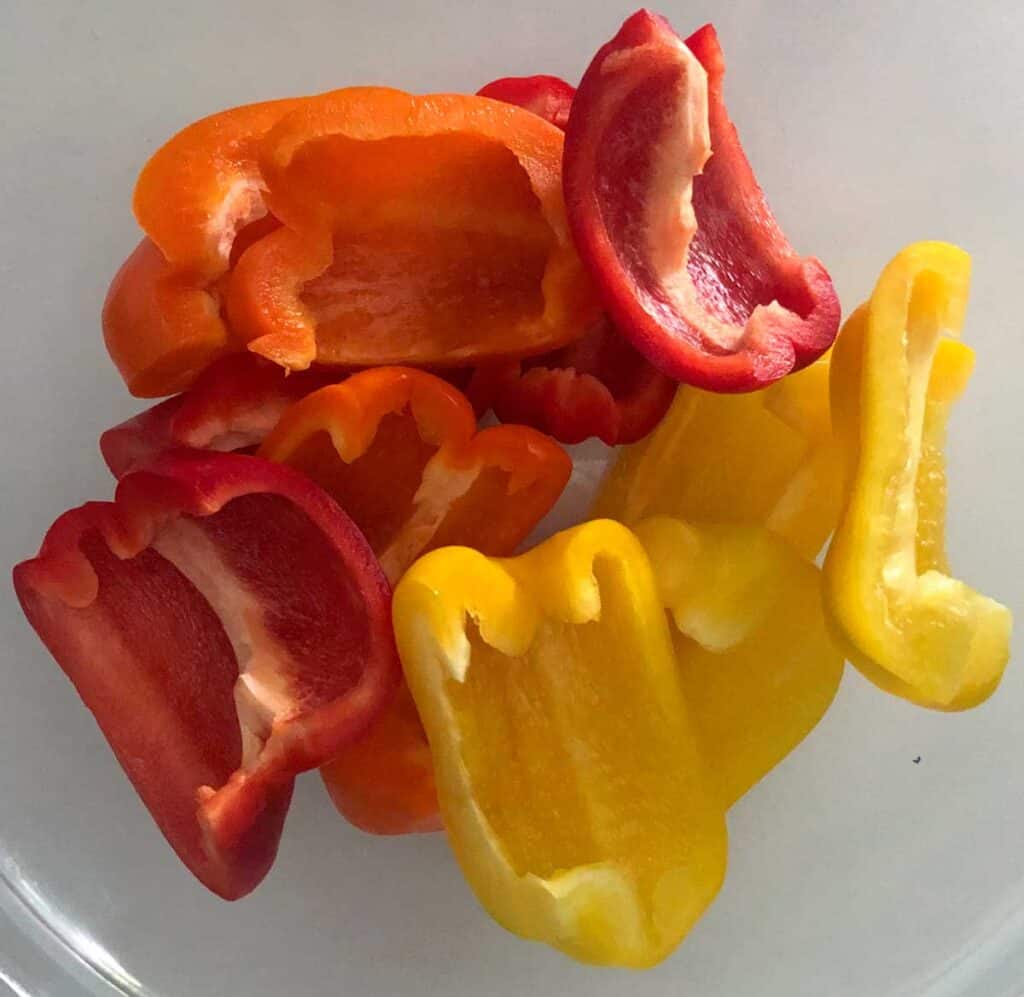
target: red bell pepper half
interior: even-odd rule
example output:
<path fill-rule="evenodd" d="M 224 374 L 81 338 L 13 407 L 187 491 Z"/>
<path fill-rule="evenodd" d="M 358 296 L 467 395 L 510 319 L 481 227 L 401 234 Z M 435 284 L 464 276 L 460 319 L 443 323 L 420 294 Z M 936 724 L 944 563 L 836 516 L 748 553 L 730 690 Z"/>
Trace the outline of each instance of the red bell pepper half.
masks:
<path fill-rule="evenodd" d="M 183 447 L 230 452 L 258 446 L 290 404 L 320 387 L 342 380 L 345 375 L 337 370 L 312 369 L 289 375 L 277 365 L 250 354 L 234 354 L 216 361 L 183 393 L 159 403 L 103 433 L 100 438 L 100 448 L 105 461 L 113 474 L 119 478 L 169 449 Z"/>
<path fill-rule="evenodd" d="M 592 60 L 575 95 L 567 127 L 563 177 L 567 214 L 579 252 L 590 270 L 614 325 L 664 374 L 708 390 L 734 392 L 758 389 L 813 361 L 830 346 L 839 328 L 839 303 L 829 275 L 817 259 L 798 257 L 771 215 L 726 111 L 723 95 L 724 58 L 713 27 L 707 24 L 683 43 L 664 18 L 641 9 Z"/>
<path fill-rule="evenodd" d="M 336 504 L 301 474 L 252 456 L 174 450 L 120 481 L 114 502 L 92 502 L 63 514 L 48 531 L 38 556 L 14 568 L 14 586 L 27 617 L 93 714 L 125 771 L 171 846 L 202 883 L 227 900 L 243 896 L 258 884 L 273 863 L 296 773 L 321 765 L 365 731 L 385 707 L 401 676 L 390 625 L 390 588 L 364 538 Z"/>
<path fill-rule="evenodd" d="M 480 365 L 466 390 L 479 414 L 492 409 L 499 420 L 529 425 L 546 432 L 562 443 L 573 444 L 595 436 L 609 445 L 634 443 L 649 433 L 661 421 L 674 396 L 675 382 L 652 366 L 604 317 L 578 340 L 561 349 L 524 360 L 508 358 Z M 479 95 L 523 107 L 565 130 L 576 89 L 558 77 L 545 75 L 508 77 L 493 81 L 478 91 Z"/>

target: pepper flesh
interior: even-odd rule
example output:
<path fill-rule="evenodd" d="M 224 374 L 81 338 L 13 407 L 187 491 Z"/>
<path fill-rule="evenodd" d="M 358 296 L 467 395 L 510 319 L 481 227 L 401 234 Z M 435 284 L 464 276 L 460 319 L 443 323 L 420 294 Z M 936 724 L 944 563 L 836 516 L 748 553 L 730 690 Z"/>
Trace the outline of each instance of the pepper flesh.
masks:
<path fill-rule="evenodd" d="M 243 896 L 256 886 L 272 865 L 296 773 L 322 764 L 372 723 L 396 688 L 400 674 L 389 618 L 390 589 L 363 537 L 333 501 L 295 472 L 249 456 L 178 451 L 121 480 L 113 503 L 93 502 L 63 514 L 50 529 L 37 556 L 14 568 L 14 585 L 26 616 L 92 712 L 122 766 L 172 848 L 200 882 L 227 900 Z"/>
<path fill-rule="evenodd" d="M 353 518 L 376 551 L 388 576 L 395 581 L 423 551 L 457 541 L 491 555 L 511 554 L 550 509 L 568 481 L 572 463 L 563 450 L 545 436 L 527 427 L 501 426 L 478 431 L 471 404 L 454 387 L 425 372 L 404 368 L 380 368 L 352 375 L 345 383 L 320 389 L 289 408 L 260 450 L 262 456 L 291 465 L 322 486 Z M 383 718 L 322 771 L 328 790 L 342 814 L 365 831 L 386 834 L 439 829 L 440 823 L 427 742 L 411 699 L 400 695 Z"/>
<path fill-rule="evenodd" d="M 366 365 L 393 363 L 464 365 L 489 356 L 541 352 L 579 338 L 596 311 L 592 291 L 567 231 L 560 188 L 562 133 L 530 113 L 475 96 L 439 95 L 416 96 L 384 88 L 349 88 L 309 100 L 277 123 L 262 145 L 260 160 L 269 208 L 286 226 L 255 244 L 240 258 L 229 283 L 228 312 L 234 329 L 248 341 L 248 349 L 291 369 L 304 369 L 311 363 Z"/>
<path fill-rule="evenodd" d="M 478 91 L 478 95 L 521 107 L 542 118 L 564 131 L 566 127 L 575 91 L 572 85 L 558 77 L 540 74 L 526 77 L 504 77 L 488 83 Z"/>
<path fill-rule="evenodd" d="M 666 623 L 646 557 L 634 537 L 620 525 L 601 520 L 559 534 L 518 559 L 496 560 L 464 548 L 445 548 L 419 560 L 396 587 L 393 616 L 403 668 L 430 739 L 445 827 L 462 869 L 482 904 L 505 928 L 588 962 L 638 967 L 653 965 L 672 951 L 716 894 L 725 871 L 726 836 L 722 809 L 706 779 L 671 650 Z"/>
<path fill-rule="evenodd" d="M 675 394 L 676 384 L 656 370 L 603 318 L 576 342 L 562 349 L 524 360 L 510 358 L 480 365 L 474 372 L 467 391 L 478 412 L 492 410 L 501 421 L 534 426 L 563 443 L 574 444 L 595 436 L 610 446 L 633 443 L 650 433 L 664 416 Z"/>
<path fill-rule="evenodd" d="M 671 403 L 676 383 L 654 368 L 603 315 L 575 344 L 526 360 L 507 358 L 485 363 L 475 371 L 468 391 L 479 414 L 491 409 L 501 421 L 535 426 L 563 443 L 574 444 L 595 436 L 609 445 L 628 444 L 643 438 L 658 424 Z M 564 131 L 576 88 L 553 75 L 498 79 L 478 91 L 481 95 L 526 108 Z"/>
<path fill-rule="evenodd" d="M 884 269 L 869 301 L 848 319 L 836 348 L 832 368 L 832 399 L 836 430 L 847 458 L 847 502 L 825 561 L 826 605 L 851 661 L 871 680 L 886 690 L 924 706 L 946 710 L 966 709 L 983 701 L 996 689 L 1008 660 L 1011 616 L 1006 608 L 950 576 L 944 550 L 945 480 L 942 451 L 946 420 L 952 404 L 966 385 L 974 361 L 970 349 L 955 340 L 961 329 L 968 295 L 970 263 L 968 255 L 953 245 L 923 241 L 906 247 Z"/>
<path fill-rule="evenodd" d="M 603 304 L 617 327 L 655 367 L 675 379 L 712 391 L 737 392 L 760 388 L 812 362 L 831 345 L 839 325 L 839 303 L 830 279 L 819 260 L 796 256 L 769 211 L 726 111 L 722 91 L 724 61 L 714 28 L 707 24 L 683 43 L 664 18 L 641 9 L 624 23 L 618 35 L 599 51 L 585 73 L 573 102 L 566 134 L 564 185 L 568 217 L 578 249 L 597 285 Z"/>
<path fill-rule="evenodd" d="M 817 567 L 763 527 L 743 525 L 693 525 L 667 517 L 654 517 L 636 525 L 636 534 L 649 556 L 662 602 L 671 617 L 673 642 L 686 696 L 700 734 L 705 761 L 727 809 L 790 753 L 824 716 L 837 691 L 843 672 L 843 656 L 831 639 L 823 612 L 821 574 Z"/>
<path fill-rule="evenodd" d="M 653 515 L 667 515 L 694 522 L 763 524 L 788 541 L 807 558 L 814 558 L 837 524 L 842 498 L 842 458 L 832 433 L 829 405 L 829 362 L 826 358 L 762 391 L 740 395 L 722 395 L 681 386 L 666 417 L 647 439 L 621 452 L 600 488 L 592 513 L 632 525 Z"/>
<path fill-rule="evenodd" d="M 278 119 L 301 104 L 301 98 L 246 105 L 212 115 L 186 127 L 159 149 L 141 171 L 132 203 L 138 222 L 147 235 L 121 268 L 110 287 L 103 311 L 104 338 L 109 352 L 133 395 L 156 398 L 183 390 L 217 357 L 237 347 L 220 313 L 224 279 L 239 248 L 277 224 L 267 212 L 256 154 L 260 140 Z"/>
<path fill-rule="evenodd" d="M 290 404 L 319 387 L 339 380 L 345 375 L 314 370 L 287 375 L 278 366 L 248 354 L 236 354 L 221 358 L 208 367 L 184 393 L 166 400 L 104 432 L 100 439 L 100 449 L 111 472 L 119 478 L 145 464 L 164 451 L 178 447 L 186 447 L 227 452 L 248 449 L 261 443 Z"/>

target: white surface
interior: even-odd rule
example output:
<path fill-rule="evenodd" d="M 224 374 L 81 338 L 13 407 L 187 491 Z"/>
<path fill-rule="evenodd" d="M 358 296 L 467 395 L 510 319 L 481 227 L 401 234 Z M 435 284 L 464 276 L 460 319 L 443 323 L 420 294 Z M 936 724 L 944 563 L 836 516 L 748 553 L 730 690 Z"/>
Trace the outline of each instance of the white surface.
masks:
<path fill-rule="evenodd" d="M 315 775 L 301 780 L 275 870 L 251 899 L 226 906 L 191 881 L 157 833 L 72 690 L 26 626 L 10 593 L 1 601 L 0 856 L 35 915 L 0 886 L 0 989 L 35 996 L 115 992 L 54 941 L 54 930 L 126 989 L 167 997 L 366 995 L 692 995 L 696 997 L 953 997 L 1011 997 L 1024 977 L 1024 768 L 1021 764 L 1024 663 L 1018 661 L 993 702 L 964 717 L 930 715 L 884 696 L 850 672 L 834 709 L 807 744 L 731 813 L 731 869 L 723 894 L 674 959 L 643 977 L 586 969 L 504 934 L 477 909 L 440 837 L 376 841 L 336 819 Z M 371 81 L 420 90 L 470 89 L 507 73 L 556 72 L 576 80 L 596 47 L 614 33 L 628 8 L 594 0 L 465 5 L 385 2 L 356 7 L 325 0 L 154 3 L 5 0 L 0 6 L 0 279 L 5 337 L 0 399 L 3 506 L 0 546 L 7 565 L 33 553 L 48 523 L 67 506 L 111 492 L 96 446 L 98 432 L 135 410 L 101 347 L 99 312 L 106 284 L 137 238 L 128 203 L 134 175 L 161 140 L 195 117 L 236 103 Z M 793 244 L 827 261 L 848 310 L 867 294 L 878 269 L 906 242 L 928 237 L 958 241 L 975 256 L 975 280 L 966 338 L 980 351 L 977 374 L 955 416 L 951 444 L 951 549 L 958 574 L 1020 611 L 1024 606 L 1019 378 L 1024 359 L 1021 301 L 1024 7 L 1014 2 L 672 2 L 665 11 L 682 33 L 714 18 L 726 49 L 728 100 L 755 168 Z"/>

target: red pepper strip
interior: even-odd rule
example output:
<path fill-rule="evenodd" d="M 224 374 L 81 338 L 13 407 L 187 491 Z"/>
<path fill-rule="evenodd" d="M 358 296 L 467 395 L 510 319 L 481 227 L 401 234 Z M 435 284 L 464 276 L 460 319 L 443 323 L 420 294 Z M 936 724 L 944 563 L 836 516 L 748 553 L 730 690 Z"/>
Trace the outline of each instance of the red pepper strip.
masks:
<path fill-rule="evenodd" d="M 362 535 L 329 497 L 294 471 L 253 457 L 177 450 L 121 480 L 113 503 L 93 502 L 63 514 L 50 529 L 37 556 L 14 568 L 14 584 L 25 614 L 95 716 L 120 763 L 172 847 L 197 878 L 221 897 L 232 900 L 253 890 L 272 864 L 296 774 L 330 759 L 365 730 L 385 706 L 401 677 L 390 623 L 390 589 Z"/>
<path fill-rule="evenodd" d="M 558 77 L 549 75 L 535 75 L 524 77 L 506 77 L 495 80 L 478 90 L 477 95 L 525 108 L 564 131 L 568 121 L 570 110 L 575 93 L 575 87 Z"/>
<path fill-rule="evenodd" d="M 533 426 L 565 444 L 574 444 L 595 436 L 610 446 L 638 441 L 654 429 L 671 405 L 677 384 L 654 368 L 629 342 L 617 334 L 608 320 L 603 319 L 574 344 L 541 356 L 524 360 L 509 359 L 482 365 L 476 370 L 466 392 L 479 413 L 492 409 L 499 420 Z"/>
<path fill-rule="evenodd" d="M 713 26 L 703 27 L 683 43 L 665 19 L 641 9 L 624 23 L 617 36 L 600 50 L 585 73 L 573 103 L 566 136 L 563 180 L 568 218 L 579 251 L 617 328 L 666 375 L 708 390 L 734 392 L 757 389 L 811 363 L 830 346 L 838 329 L 840 309 L 832 282 L 819 260 L 799 257 L 789 245 L 767 207 L 726 110 L 722 90 L 724 60 Z"/>
<path fill-rule="evenodd" d="M 100 449 L 111 472 L 118 478 L 144 464 L 163 451 L 178 447 L 186 447 L 226 452 L 246 449 L 260 444 L 290 404 L 319 387 L 340 380 L 345 374 L 335 371 L 313 370 L 287 375 L 280 367 L 250 354 L 234 354 L 217 360 L 183 393 L 165 401 L 106 431 L 100 436 Z"/>
<path fill-rule="evenodd" d="M 420 553 L 449 543 L 470 546 L 496 556 L 511 554 L 556 501 L 571 474 L 571 461 L 561 448 L 538 432 L 522 426 L 499 426 L 477 432 L 474 413 L 468 401 L 454 387 L 427 373 L 405 368 L 378 368 L 353 375 L 342 384 L 320 389 L 289 408 L 262 446 L 260 455 L 287 463 L 304 472 L 337 499 L 363 531 L 391 579 L 397 579 Z M 441 828 L 428 745 L 409 695 L 403 693 L 369 732 L 322 770 L 326 785 L 341 814 L 362 829 L 381 835 Z"/>

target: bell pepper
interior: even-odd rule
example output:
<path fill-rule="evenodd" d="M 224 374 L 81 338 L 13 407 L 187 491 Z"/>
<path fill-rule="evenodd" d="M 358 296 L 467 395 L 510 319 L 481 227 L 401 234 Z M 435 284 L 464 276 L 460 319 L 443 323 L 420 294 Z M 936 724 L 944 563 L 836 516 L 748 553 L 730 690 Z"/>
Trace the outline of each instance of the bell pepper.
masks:
<path fill-rule="evenodd" d="M 572 85 L 558 77 L 543 74 L 524 77 L 504 77 L 488 83 L 478 91 L 478 95 L 521 107 L 542 118 L 564 131 L 566 127 L 575 91 Z"/>
<path fill-rule="evenodd" d="M 476 96 L 450 95 L 415 96 L 391 89 L 362 86 L 312 98 L 280 120 L 262 143 L 260 161 L 269 209 L 286 225 L 248 248 L 231 274 L 227 308 L 234 330 L 248 342 L 248 349 L 292 370 L 304 369 L 313 362 L 362 366 L 393 363 L 463 366 L 490 356 L 539 353 L 578 339 L 596 313 L 596 302 L 567 230 L 561 192 L 562 134 L 531 113 Z"/>
<path fill-rule="evenodd" d="M 38 555 L 14 568 L 14 587 L 28 619 L 93 714 L 123 768 L 176 854 L 204 885 L 227 900 L 243 896 L 258 884 L 273 863 L 296 773 L 321 765 L 364 731 L 380 713 L 397 687 L 400 673 L 389 617 L 390 588 L 362 535 L 332 500 L 295 471 L 253 457 L 179 450 L 120 480 L 114 502 L 92 502 L 63 514 L 49 530 Z"/>
<path fill-rule="evenodd" d="M 343 373 L 318 370 L 299 372 L 288 376 L 276 365 L 249 354 L 234 354 L 217 360 L 207 368 L 185 392 L 162 402 L 103 433 L 100 439 L 100 449 L 111 472 L 117 477 L 137 468 L 165 450 L 182 447 L 230 452 L 258 446 L 289 405 L 317 388 L 342 379 Z"/>
<path fill-rule="evenodd" d="M 136 218 L 147 235 L 120 270 L 109 290 L 103 313 L 104 338 L 109 352 L 133 395 L 155 397 L 184 390 L 209 363 L 230 349 L 238 349 L 220 315 L 223 278 L 241 247 L 277 225 L 267 211 L 257 157 L 258 142 L 282 115 L 300 105 L 302 99 L 287 99 L 242 106 L 207 117 L 183 129 L 153 155 L 139 176 L 133 203 Z"/>
<path fill-rule="evenodd" d="M 843 656 L 831 639 L 822 606 L 821 573 L 817 567 L 763 527 L 746 525 L 692 525 L 667 517 L 655 517 L 639 523 L 634 531 L 648 554 L 663 605 L 671 616 L 673 642 L 686 696 L 700 735 L 704 757 L 725 808 L 730 807 L 801 742 L 825 714 L 838 689 L 843 670 Z"/>
<path fill-rule="evenodd" d="M 871 680 L 889 692 L 925 706 L 946 710 L 966 709 L 983 701 L 996 689 L 1008 660 L 1011 619 L 1008 609 L 950 576 L 944 549 L 945 471 L 941 452 L 949 409 L 965 387 L 973 365 L 973 353 L 958 340 L 968 297 L 970 258 L 961 249 L 945 243 L 923 242 L 906 247 L 883 269 L 870 300 L 848 319 L 834 353 L 831 380 L 835 425 L 847 462 L 846 504 L 825 562 L 827 607 L 851 661 Z"/>
<path fill-rule="evenodd" d="M 503 358 L 480 365 L 474 373 L 468 392 L 479 414 L 492 410 L 501 421 L 535 426 L 563 443 L 574 444 L 595 436 L 609 445 L 633 443 L 648 434 L 666 413 L 674 394 L 675 382 L 655 369 L 612 325 L 605 315 L 576 342 L 555 351 L 528 359 Z M 483 96 L 521 106 L 564 130 L 576 88 L 553 75 L 498 79 L 478 91 Z"/>
<path fill-rule="evenodd" d="M 345 383 L 320 389 L 290 407 L 260 448 L 261 456 L 293 466 L 322 486 L 352 517 L 376 551 L 388 576 L 395 581 L 422 552 L 451 542 L 470 545 L 489 555 L 511 554 L 555 503 L 571 473 L 571 460 L 558 445 L 533 429 L 517 426 L 492 427 L 478 432 L 472 406 L 454 387 L 427 373 L 405 368 L 378 368 L 353 375 Z M 383 719 L 322 771 L 329 790 L 341 813 L 363 830 L 385 834 L 440 828 L 429 750 L 412 701 L 400 695 Z"/>
<path fill-rule="evenodd" d="M 665 419 L 647 439 L 622 451 L 600 488 L 592 514 L 614 518 L 630 526 L 651 515 L 666 515 L 697 522 L 762 524 L 790 542 L 808 559 L 817 554 L 837 523 L 842 496 L 841 456 L 831 431 L 829 408 L 828 357 L 762 391 L 739 395 L 724 395 L 681 386 Z"/>
<path fill-rule="evenodd" d="M 712 391 L 737 392 L 760 388 L 812 362 L 833 343 L 841 314 L 832 282 L 819 260 L 799 257 L 789 245 L 767 207 L 726 110 L 723 95 L 724 59 L 713 27 L 707 24 L 683 43 L 665 19 L 642 9 L 625 22 L 617 36 L 599 51 L 585 73 L 571 106 L 565 142 L 564 185 L 567 215 L 579 251 L 597 285 L 601 300 L 615 325 L 655 367 L 675 379 Z"/>
<path fill-rule="evenodd" d="M 534 426 L 563 443 L 574 444 L 594 436 L 611 446 L 636 442 L 652 431 L 669 409 L 677 384 L 652 367 L 625 339 L 618 335 L 607 319 L 601 319 L 578 341 L 560 349 L 529 359 L 506 358 L 483 364 L 475 370 L 467 391 L 478 412 L 492 410 L 501 421 Z"/>
<path fill-rule="evenodd" d="M 462 870 L 481 903 L 500 924 L 523 937 L 543 941 L 582 961 L 634 967 L 651 966 L 672 951 L 716 894 L 725 872 L 726 836 L 723 811 L 707 779 L 673 657 L 665 618 L 645 554 L 628 529 L 600 520 L 575 527 L 515 559 L 492 559 L 466 548 L 445 548 L 420 559 L 397 585 L 393 606 L 395 631 L 405 674 L 429 737 L 446 831 Z"/>

